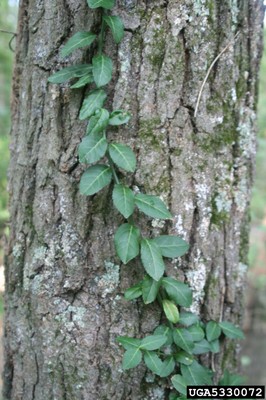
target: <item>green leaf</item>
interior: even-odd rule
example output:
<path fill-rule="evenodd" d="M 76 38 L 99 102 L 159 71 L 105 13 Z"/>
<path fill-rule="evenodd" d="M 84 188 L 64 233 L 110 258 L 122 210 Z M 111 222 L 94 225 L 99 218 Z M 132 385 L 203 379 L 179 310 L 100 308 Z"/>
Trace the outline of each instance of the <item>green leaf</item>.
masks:
<path fill-rule="evenodd" d="M 174 341 L 177 346 L 186 351 L 186 352 L 191 354 L 193 350 L 194 346 L 193 340 L 192 336 L 187 329 L 182 328 L 180 329 L 174 329 L 173 334 Z"/>
<path fill-rule="evenodd" d="M 115 43 L 120 43 L 124 36 L 124 25 L 120 17 L 116 16 L 104 16 L 103 18 L 106 23 L 109 27 L 111 29 L 112 33 Z"/>
<path fill-rule="evenodd" d="M 159 248 L 153 240 L 145 239 L 144 238 L 141 242 L 141 259 L 144 267 L 149 276 L 151 276 L 154 280 L 159 281 L 161 277 L 162 277 L 164 273 L 165 267 Z"/>
<path fill-rule="evenodd" d="M 196 355 L 207 353 L 211 351 L 211 350 L 210 346 L 207 340 L 204 339 L 200 341 L 195 343 L 195 346 L 193 350 L 193 354 L 197 354 Z"/>
<path fill-rule="evenodd" d="M 135 367 L 140 363 L 142 359 L 142 355 L 141 351 L 137 348 L 131 348 L 126 351 L 123 357 L 122 366 L 123 369 L 125 370 L 130 369 Z"/>
<path fill-rule="evenodd" d="M 170 301 L 171 300 L 164 299 L 162 303 L 163 303 L 163 309 L 168 320 L 173 323 L 177 323 L 179 320 L 179 313 L 178 309 L 175 304 Z"/>
<path fill-rule="evenodd" d="M 78 79 L 78 81 L 74 84 L 69 87 L 72 89 L 77 89 L 85 86 L 90 83 L 94 82 L 93 76 L 91 72 L 90 74 L 84 76 Z"/>
<path fill-rule="evenodd" d="M 139 248 L 140 230 L 134 226 L 127 223 L 120 226 L 116 232 L 114 238 L 116 251 L 119 257 L 124 264 L 126 264 L 131 260 L 136 257 L 139 253 Z"/>
<path fill-rule="evenodd" d="M 243 376 L 236 375 L 231 373 L 226 369 L 224 373 L 224 376 L 220 379 L 219 384 L 219 385 L 224 386 L 234 386 L 241 385 L 245 382 L 245 378 L 241 377 Z"/>
<path fill-rule="evenodd" d="M 187 385 L 184 378 L 181 375 L 177 374 L 178 375 L 174 375 L 171 379 L 171 381 L 175 389 L 179 392 L 184 395 L 186 395 L 187 391 Z"/>
<path fill-rule="evenodd" d="M 141 340 L 139 339 L 129 337 L 125 336 L 118 336 L 116 339 L 118 343 L 120 343 L 126 350 L 129 349 L 135 348 L 139 348 L 140 344 L 141 344 Z"/>
<path fill-rule="evenodd" d="M 96 193 L 110 183 L 112 178 L 112 174 L 111 170 L 108 166 L 104 165 L 96 165 L 87 169 L 83 174 L 80 181 L 80 190 L 81 194 L 88 195 L 92 195 Z"/>
<path fill-rule="evenodd" d="M 109 117 L 109 112 L 105 109 L 101 108 L 97 110 L 94 115 L 90 118 L 89 123 L 87 127 L 86 135 L 92 134 L 93 133 L 97 133 L 105 131 L 106 126 L 107 128 Z"/>
<path fill-rule="evenodd" d="M 173 258 L 178 257 L 183 255 L 188 251 L 189 247 L 189 245 L 184 240 L 179 237 L 175 236 L 164 235 L 157 237 L 154 239 L 161 250 L 163 256 L 166 257 Z"/>
<path fill-rule="evenodd" d="M 199 318 L 197 315 L 190 312 L 181 312 L 180 314 L 180 318 L 179 323 L 187 327 L 188 327 L 198 322 Z"/>
<path fill-rule="evenodd" d="M 189 365 L 191 365 L 193 363 L 194 357 L 190 354 L 189 354 L 184 351 L 179 351 L 175 356 L 176 361 L 177 361 L 182 364 Z"/>
<path fill-rule="evenodd" d="M 89 32 L 78 32 L 72 36 L 67 42 L 66 44 L 61 51 L 61 56 L 64 57 L 70 54 L 73 50 L 87 46 L 91 45 L 94 40 L 95 40 L 96 36 L 96 35 Z"/>
<path fill-rule="evenodd" d="M 63 83 L 73 78 L 82 77 L 82 76 L 90 74 L 92 70 L 92 66 L 87 64 L 78 64 L 80 65 L 76 65 L 64 68 L 50 76 L 48 79 L 49 82 L 52 83 L 58 84 Z"/>
<path fill-rule="evenodd" d="M 162 367 L 163 364 L 161 360 L 156 353 L 151 351 L 147 351 L 144 355 L 144 361 L 147 367 L 153 372 L 158 375 L 160 375 L 160 374 Z"/>
<path fill-rule="evenodd" d="M 169 297 L 179 305 L 186 307 L 189 307 L 192 303 L 192 292 L 188 285 L 185 284 L 174 279 L 169 277 L 165 278 L 163 278 L 162 283 L 163 287 L 164 287 Z"/>
<path fill-rule="evenodd" d="M 80 112 L 79 117 L 82 120 L 86 119 L 90 117 L 99 109 L 103 106 L 104 102 L 107 97 L 107 95 L 103 89 L 97 89 L 93 91 L 88 95 L 88 96 L 83 102 Z"/>
<path fill-rule="evenodd" d="M 106 9 L 111 9 L 113 8 L 115 4 L 115 0 L 87 0 L 89 7 L 93 9 L 97 8 L 102 7 Z"/>
<path fill-rule="evenodd" d="M 145 304 L 149 304 L 153 302 L 156 298 L 161 284 L 161 281 L 156 281 L 148 276 L 146 276 L 143 281 L 142 284 L 142 294 L 143 300 Z"/>
<path fill-rule="evenodd" d="M 188 330 L 191 335 L 194 342 L 197 342 L 202 340 L 203 338 L 204 340 L 204 332 L 202 328 L 198 325 L 193 325 L 189 327 Z"/>
<path fill-rule="evenodd" d="M 172 332 L 170 328 L 164 325 L 159 325 L 155 330 L 153 334 L 156 335 L 165 335 L 167 337 L 167 341 L 166 341 L 165 345 L 171 345 L 173 342 Z"/>
<path fill-rule="evenodd" d="M 216 340 L 215 340 L 209 343 L 211 351 L 210 349 L 210 351 L 213 353 L 215 353 L 215 354 L 220 352 L 220 344 L 218 339 Z"/>
<path fill-rule="evenodd" d="M 142 282 L 139 282 L 139 283 L 129 288 L 125 291 L 124 297 L 128 300 L 133 300 L 141 296 L 142 294 Z"/>
<path fill-rule="evenodd" d="M 161 199 L 156 196 L 150 195 L 141 194 L 137 194 L 135 197 L 135 202 L 137 206 L 140 210 L 141 211 L 147 215 L 154 218 L 165 219 L 170 219 L 173 217 L 172 216 Z"/>
<path fill-rule="evenodd" d="M 232 339 L 244 339 L 244 335 L 241 329 L 236 327 L 235 325 L 230 322 L 226 322 L 220 322 L 219 325 L 221 328 L 225 336 L 226 336 Z"/>
<path fill-rule="evenodd" d="M 221 329 L 218 323 L 214 321 L 209 321 L 206 326 L 206 336 L 208 341 L 210 342 L 214 340 L 219 338 L 221 334 Z"/>
<path fill-rule="evenodd" d="M 78 149 L 79 157 L 79 161 L 82 163 L 93 163 L 99 160 L 103 157 L 106 152 L 108 145 L 105 135 L 103 135 L 99 133 L 95 133 L 88 136 L 85 136 L 79 146 L 79 151 Z"/>
<path fill-rule="evenodd" d="M 196 361 L 194 360 L 192 364 L 191 365 L 187 365 L 181 364 L 181 372 L 185 380 L 185 382 L 189 385 L 196 385 L 194 386 L 203 385 L 211 385 L 212 383 L 212 372 L 206 368 L 202 366 Z"/>
<path fill-rule="evenodd" d="M 132 190 L 125 186 L 121 184 L 116 184 L 114 188 L 112 196 L 113 200 L 113 202 L 118 211 L 126 218 L 127 218 L 133 214 L 134 208 L 134 194 Z"/>
<path fill-rule="evenodd" d="M 114 126 L 118 126 L 124 124 L 125 124 L 130 120 L 131 116 L 132 115 L 128 112 L 121 110 L 116 110 L 111 113 L 109 121 L 109 125 Z"/>
<path fill-rule="evenodd" d="M 156 350 L 163 346 L 166 342 L 167 341 L 167 337 L 164 335 L 150 335 L 141 340 L 141 342 L 140 349 L 149 351 Z"/>
<path fill-rule="evenodd" d="M 136 158 L 134 153 L 131 149 L 131 148 L 125 145 L 117 143 L 112 143 L 109 147 L 109 152 L 110 156 L 115 164 L 119 167 L 125 170 L 130 172 L 134 172 L 136 168 Z"/>
<path fill-rule="evenodd" d="M 174 357 L 172 356 L 170 356 L 166 358 L 162 365 L 160 373 L 159 372 L 160 377 L 166 377 L 170 375 L 173 371 L 175 368 L 175 364 Z"/>
<path fill-rule="evenodd" d="M 100 87 L 105 85 L 111 81 L 113 68 L 112 60 L 108 57 L 104 55 L 98 55 L 93 57 L 92 62 L 93 67 L 92 71 L 94 79 L 95 82 L 97 87 Z"/>

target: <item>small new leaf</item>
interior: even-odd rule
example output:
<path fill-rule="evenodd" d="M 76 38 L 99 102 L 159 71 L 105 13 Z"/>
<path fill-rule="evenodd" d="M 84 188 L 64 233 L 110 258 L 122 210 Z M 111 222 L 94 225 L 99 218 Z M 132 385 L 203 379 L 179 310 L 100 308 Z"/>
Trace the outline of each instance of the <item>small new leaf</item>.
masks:
<path fill-rule="evenodd" d="M 145 239 L 144 238 L 141 242 L 141 259 L 144 267 L 149 276 L 151 276 L 155 281 L 159 281 L 161 277 L 162 277 L 164 273 L 165 267 L 159 247 L 156 244 L 153 240 Z"/>
<path fill-rule="evenodd" d="M 142 294 L 142 282 L 139 283 L 129 288 L 125 291 L 124 297 L 128 300 L 133 300 L 141 296 Z"/>
<path fill-rule="evenodd" d="M 208 341 L 210 342 L 219 338 L 221 334 L 221 328 L 217 322 L 213 321 L 209 321 L 206 326 L 206 336 Z"/>
<path fill-rule="evenodd" d="M 134 194 L 132 190 L 125 186 L 121 184 L 116 184 L 114 188 L 112 197 L 113 199 L 114 204 L 118 211 L 126 218 L 127 218 L 132 215 L 132 214 L 134 210 Z"/>
<path fill-rule="evenodd" d="M 125 124 L 130 120 L 131 116 L 132 115 L 128 112 L 121 110 L 115 110 L 110 114 L 109 125 L 114 126 L 118 126 L 124 124 Z"/>
<path fill-rule="evenodd" d="M 130 369 L 135 367 L 140 363 L 142 359 L 142 355 L 141 351 L 137 348 L 129 348 L 124 354 L 122 364 L 122 368 L 125 370 Z"/>
<path fill-rule="evenodd" d="M 172 258 L 179 257 L 183 255 L 188 251 L 189 247 L 188 243 L 179 237 L 175 236 L 166 235 L 162 235 L 162 236 L 157 237 L 154 239 L 160 248 L 163 256 L 166 257 Z"/>
<path fill-rule="evenodd" d="M 118 229 L 115 234 L 114 238 L 116 251 L 119 257 L 124 264 L 126 264 L 131 260 L 136 257 L 139 253 L 139 248 L 140 230 L 134 226 L 130 224 L 122 224 Z"/>
<path fill-rule="evenodd" d="M 141 340 L 141 344 L 139 348 L 143 350 L 147 350 L 149 351 L 156 350 L 163 346 L 166 342 L 167 341 L 167 337 L 164 335 L 151 335 Z"/>
<path fill-rule="evenodd" d="M 92 134 L 84 137 L 81 143 L 80 143 L 78 152 L 79 154 L 79 161 L 82 163 L 93 163 L 101 159 L 104 155 L 107 149 L 108 145 L 105 135 L 103 135 L 99 133 L 94 133 Z"/>
<path fill-rule="evenodd" d="M 161 360 L 155 352 L 150 351 L 146 351 L 144 355 L 144 361 L 147 367 L 153 372 L 159 376 L 162 369 L 163 364 Z"/>
<path fill-rule="evenodd" d="M 109 152 L 110 156 L 115 164 L 126 171 L 130 172 L 134 172 L 136 168 L 136 158 L 134 153 L 131 149 L 131 148 L 125 145 L 117 143 L 112 143 L 109 147 Z"/>
<path fill-rule="evenodd" d="M 91 65 L 83 64 L 79 64 L 81 65 L 76 65 L 64 68 L 50 76 L 47 80 L 51 83 L 58 84 L 63 83 L 73 78 L 77 78 L 90 74 L 92 70 L 92 66 Z"/>
<path fill-rule="evenodd" d="M 103 104 L 107 97 L 107 95 L 103 89 L 98 89 L 93 91 L 88 95 L 88 96 L 83 102 L 80 112 L 79 117 L 82 120 L 86 119 L 92 116 L 98 109 L 102 108 Z"/>
<path fill-rule="evenodd" d="M 99 133 L 104 131 L 108 124 L 109 117 L 109 113 L 106 109 L 102 109 L 97 110 L 94 115 L 90 118 L 89 123 L 87 127 L 86 135 L 92 134 L 95 133 Z"/>
<path fill-rule="evenodd" d="M 185 381 L 184 377 L 180 376 L 182 375 L 176 374 L 178 375 L 174 375 L 171 379 L 173 385 L 175 389 L 179 392 L 184 395 L 186 395 L 187 391 L 187 385 Z"/>
<path fill-rule="evenodd" d="M 106 23 L 109 27 L 111 29 L 112 33 L 115 43 L 119 44 L 123 38 L 124 36 L 124 25 L 120 17 L 116 16 L 104 16 L 103 18 Z"/>
<path fill-rule="evenodd" d="M 169 300 L 165 299 L 164 299 L 162 303 L 163 303 L 163 309 L 167 319 L 171 322 L 173 323 L 177 323 L 179 320 L 179 313 L 178 309 L 174 303 Z"/>
<path fill-rule="evenodd" d="M 68 41 L 61 51 L 61 56 L 64 57 L 68 55 L 73 51 L 76 49 L 91 45 L 94 40 L 95 40 L 96 36 L 96 35 L 89 32 L 78 32 L 72 36 Z"/>
<path fill-rule="evenodd" d="M 161 284 L 161 281 L 156 281 L 150 277 L 148 276 L 146 276 L 143 281 L 142 284 L 142 294 L 143 300 L 145 304 L 149 304 L 153 302 L 156 298 Z"/>
<path fill-rule="evenodd" d="M 244 339 L 244 335 L 241 329 L 237 328 L 235 325 L 230 322 L 226 322 L 226 321 L 224 322 L 220 322 L 219 325 L 221 328 L 225 336 L 232 339 Z"/>
<path fill-rule="evenodd" d="M 192 292 L 188 285 L 187 285 L 172 278 L 168 277 L 167 278 L 163 278 L 162 283 L 162 284 L 166 291 L 169 297 L 177 304 L 185 307 L 189 307 L 192 303 Z"/>
<path fill-rule="evenodd" d="M 116 0 L 87 0 L 89 7 L 93 9 L 101 7 L 107 9 L 112 9 L 114 7 L 115 1 Z"/>
<path fill-rule="evenodd" d="M 110 81 L 112 77 L 112 73 L 113 69 L 112 60 L 108 57 L 104 55 L 98 55 L 93 57 L 92 62 L 93 69 L 92 70 L 93 76 L 97 87 L 100 87 L 106 85 Z"/>
<path fill-rule="evenodd" d="M 92 195 L 96 193 L 110 183 L 112 178 L 112 174 L 111 170 L 108 166 L 104 165 L 96 165 L 87 169 L 83 174 L 80 181 L 80 190 L 81 194 L 88 195 Z"/>
<path fill-rule="evenodd" d="M 137 206 L 142 212 L 151 217 L 161 219 L 170 219 L 173 217 L 172 216 L 161 199 L 156 196 L 150 195 L 141 194 L 137 194 L 135 197 L 135 202 Z"/>

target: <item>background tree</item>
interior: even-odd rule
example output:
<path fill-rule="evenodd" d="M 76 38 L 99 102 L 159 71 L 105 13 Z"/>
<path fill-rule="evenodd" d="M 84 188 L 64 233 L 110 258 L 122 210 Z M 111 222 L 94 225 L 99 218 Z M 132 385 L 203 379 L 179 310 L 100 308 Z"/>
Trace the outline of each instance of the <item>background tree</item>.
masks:
<path fill-rule="evenodd" d="M 148 374 L 144 366 L 126 373 L 120 369 L 121 351 L 114 340 L 117 335 L 141 336 L 150 333 L 162 317 L 159 308 L 125 301 L 122 293 L 142 276 L 142 269 L 135 261 L 128 266 L 121 266 L 114 252 L 113 235 L 120 217 L 113 208 L 109 187 L 90 199 L 80 195 L 77 187 L 83 169 L 77 162 L 76 150 L 84 131 L 85 123 L 78 120 L 78 113 L 85 94 L 84 90 L 71 91 L 68 84 L 59 87 L 48 84 L 47 77 L 63 64 L 90 60 L 93 52 L 78 51 L 66 60 L 59 58 L 59 49 L 74 31 L 99 29 L 99 15 L 88 10 L 85 1 L 55 2 L 48 0 L 44 3 L 32 4 L 22 0 L 20 7 L 12 106 L 13 116 L 10 186 L 12 224 L 6 261 L 7 303 L 5 339 L 6 362 L 4 396 L 8 399 L 43 399 L 43 392 L 48 399 L 168 399 L 168 391 Z M 164 231 L 181 235 L 190 243 L 190 252 L 185 258 L 168 264 L 168 273 L 188 281 L 194 292 L 194 310 L 208 319 L 228 319 L 240 323 L 242 312 L 242 294 L 247 261 L 248 209 L 255 152 L 255 119 L 258 65 L 260 57 L 263 8 L 261 1 L 184 2 L 159 1 L 118 1 L 117 11 L 125 23 L 126 35 L 118 50 L 107 36 L 106 50 L 114 59 L 117 73 L 109 88 L 114 107 L 129 110 L 134 114 L 129 126 L 112 132 L 112 138 L 125 140 L 138 152 L 138 169 L 131 183 L 144 192 L 158 194 L 164 198 L 176 218 L 162 227 Z M 213 362 L 218 372 L 227 365 L 235 366 L 235 349 L 227 345 Z M 197 97 L 208 69 L 215 57 L 228 45 L 227 49 L 214 66 L 203 90 L 198 112 L 194 117 Z M 160 227 L 157 221 L 144 221 L 146 233 L 157 232 Z"/>

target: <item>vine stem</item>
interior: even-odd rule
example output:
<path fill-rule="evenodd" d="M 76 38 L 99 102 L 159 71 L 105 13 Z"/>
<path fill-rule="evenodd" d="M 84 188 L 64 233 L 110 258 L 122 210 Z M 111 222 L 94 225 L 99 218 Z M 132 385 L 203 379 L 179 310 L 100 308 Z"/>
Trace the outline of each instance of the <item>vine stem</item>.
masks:
<path fill-rule="evenodd" d="M 109 162 L 112 172 L 114 179 L 116 184 L 120 184 L 120 182 L 116 172 L 114 164 L 109 154 L 107 152 L 107 158 Z"/>

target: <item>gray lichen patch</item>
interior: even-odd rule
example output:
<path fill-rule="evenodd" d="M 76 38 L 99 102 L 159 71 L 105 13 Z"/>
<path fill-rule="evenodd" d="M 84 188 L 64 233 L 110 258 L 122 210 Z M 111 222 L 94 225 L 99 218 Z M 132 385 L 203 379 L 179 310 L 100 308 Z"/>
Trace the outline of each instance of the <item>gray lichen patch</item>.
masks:
<path fill-rule="evenodd" d="M 189 270 L 186 274 L 187 279 L 190 287 L 191 287 L 193 295 L 193 303 L 189 309 L 190 311 L 199 315 L 201 306 L 204 299 L 205 293 L 204 289 L 206 284 L 207 276 L 207 270 L 206 266 L 201 257 L 200 251 L 198 249 L 197 255 L 194 260 L 193 270 Z"/>
<path fill-rule="evenodd" d="M 109 294 L 113 293 L 116 289 L 118 287 L 120 280 L 120 267 L 109 261 L 105 261 L 104 264 L 105 264 L 106 274 L 105 274 L 100 277 L 96 278 L 98 288 L 100 289 L 101 295 L 104 298 Z"/>

